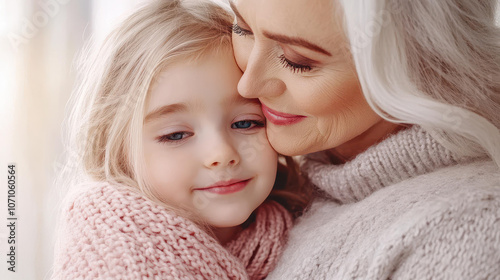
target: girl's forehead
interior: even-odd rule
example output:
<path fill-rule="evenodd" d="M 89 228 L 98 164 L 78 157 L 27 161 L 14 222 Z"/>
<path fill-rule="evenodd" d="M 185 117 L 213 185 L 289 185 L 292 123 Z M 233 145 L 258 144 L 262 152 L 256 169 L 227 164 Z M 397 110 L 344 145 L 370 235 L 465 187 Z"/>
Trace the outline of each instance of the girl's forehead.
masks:
<path fill-rule="evenodd" d="M 235 93 L 233 96 L 228 96 L 218 99 L 211 98 L 195 99 L 187 98 L 185 102 L 171 103 L 170 102 L 155 104 L 146 112 L 145 121 L 146 123 L 178 113 L 186 113 L 188 114 L 193 113 L 203 115 L 203 113 L 209 112 L 216 113 L 212 115 L 224 115 L 229 112 L 241 113 L 245 108 L 260 112 L 261 108 L 261 105 L 258 99 L 246 99 Z"/>
<path fill-rule="evenodd" d="M 215 56 L 205 58 L 205 59 L 193 62 L 181 62 L 173 64 L 166 68 L 160 73 L 149 91 L 147 115 L 159 110 L 163 107 L 178 104 L 182 105 L 183 111 L 196 112 L 207 110 L 218 110 L 222 112 L 244 105 L 261 107 L 259 101 L 255 99 L 246 99 L 239 95 L 237 90 L 237 86 L 242 74 L 235 62 L 232 53 L 220 53 Z"/>

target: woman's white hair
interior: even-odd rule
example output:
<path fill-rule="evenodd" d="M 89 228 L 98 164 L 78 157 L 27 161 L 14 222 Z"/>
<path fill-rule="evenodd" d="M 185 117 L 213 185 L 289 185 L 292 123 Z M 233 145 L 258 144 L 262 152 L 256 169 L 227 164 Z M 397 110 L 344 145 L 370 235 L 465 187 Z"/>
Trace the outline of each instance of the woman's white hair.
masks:
<path fill-rule="evenodd" d="M 500 167 L 500 27 L 496 24 L 498 0 L 426 0 L 410 1 L 388 0 L 342 0 L 344 26 L 349 42 L 348 48 L 352 54 L 365 97 L 374 110 L 389 121 L 421 126 L 449 149 L 460 154 L 474 156 L 487 153 Z"/>

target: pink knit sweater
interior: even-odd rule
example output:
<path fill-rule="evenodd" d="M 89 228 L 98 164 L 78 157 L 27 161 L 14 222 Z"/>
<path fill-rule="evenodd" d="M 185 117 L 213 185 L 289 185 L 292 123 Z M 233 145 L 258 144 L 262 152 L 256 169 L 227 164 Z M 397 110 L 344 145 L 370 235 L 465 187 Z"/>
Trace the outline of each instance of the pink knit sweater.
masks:
<path fill-rule="evenodd" d="M 219 242 L 192 222 L 159 206 L 142 196 L 125 188 L 102 183 L 93 186 L 69 201 L 63 211 L 58 241 L 55 252 L 53 279 L 262 279 L 273 269 L 281 252 L 292 222 L 290 214 L 276 202 L 266 202 L 256 210 L 255 221 L 224 248 Z"/>

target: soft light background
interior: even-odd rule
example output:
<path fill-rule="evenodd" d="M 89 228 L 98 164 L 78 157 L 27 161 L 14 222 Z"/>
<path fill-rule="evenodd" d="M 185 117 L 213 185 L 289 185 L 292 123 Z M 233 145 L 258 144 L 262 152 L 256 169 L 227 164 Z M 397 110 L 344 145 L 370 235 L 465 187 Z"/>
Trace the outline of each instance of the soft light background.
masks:
<path fill-rule="evenodd" d="M 54 218 L 59 197 L 52 188 L 56 174 L 61 167 L 62 144 L 61 139 L 61 124 L 65 114 L 65 106 L 73 86 L 75 74 L 73 62 L 84 43 L 91 35 L 102 39 L 117 22 L 147 0 L 0 0 L 0 255 L 0 280 L 11 280 L 49 279 L 53 257 L 54 231 L 55 222 Z M 7 166 L 10 162 L 17 164 L 16 214 L 17 218 L 16 239 L 16 273 L 7 270 L 7 250 L 10 245 L 7 242 Z"/>
<path fill-rule="evenodd" d="M 52 262 L 54 218 L 56 207 L 59 197 L 52 188 L 55 176 L 61 167 L 61 123 L 64 116 L 65 108 L 74 80 L 74 58 L 90 35 L 102 38 L 116 23 L 122 17 L 146 0 L 0 0 L 0 279 L 10 280 L 49 279 Z M 16 273 L 7 271 L 7 179 L 7 167 L 8 163 L 15 163 L 17 167 L 17 195 L 16 200 L 17 232 Z"/>

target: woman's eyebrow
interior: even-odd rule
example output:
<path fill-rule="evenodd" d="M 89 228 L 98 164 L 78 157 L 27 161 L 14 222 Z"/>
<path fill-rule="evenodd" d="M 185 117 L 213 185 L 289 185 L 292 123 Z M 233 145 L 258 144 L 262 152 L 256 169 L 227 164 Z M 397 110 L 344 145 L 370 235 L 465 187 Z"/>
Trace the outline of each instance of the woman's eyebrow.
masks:
<path fill-rule="evenodd" d="M 286 44 L 301 46 L 309 49 L 313 51 L 318 52 L 332 57 L 331 53 L 322 48 L 317 45 L 310 42 L 302 38 L 285 36 L 286 35 L 274 34 L 263 30 L 263 35 L 270 39 Z M 229 4 L 235 15 L 238 19 L 240 21 L 244 24 L 248 26 L 248 25 L 240 14 L 232 0 L 229 0 Z"/>
<path fill-rule="evenodd" d="M 307 48 L 313 51 L 318 52 L 332 57 L 331 53 L 320 47 L 302 38 L 296 37 L 291 37 L 283 35 L 278 34 L 274 34 L 266 31 L 263 31 L 263 35 L 268 38 L 272 40 L 286 44 L 300 46 Z"/>
<path fill-rule="evenodd" d="M 258 98 L 254 98 L 248 99 L 243 97 L 236 92 L 231 97 L 224 100 L 222 105 L 225 107 L 230 107 L 236 105 L 251 105 L 258 106 L 260 109 L 261 105 L 260 102 Z"/>

